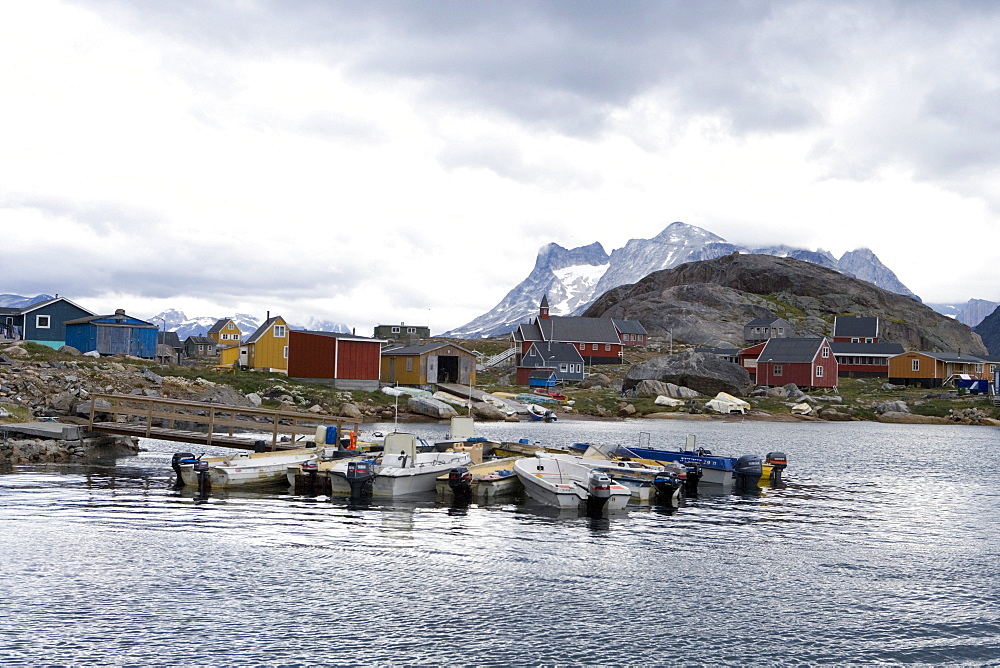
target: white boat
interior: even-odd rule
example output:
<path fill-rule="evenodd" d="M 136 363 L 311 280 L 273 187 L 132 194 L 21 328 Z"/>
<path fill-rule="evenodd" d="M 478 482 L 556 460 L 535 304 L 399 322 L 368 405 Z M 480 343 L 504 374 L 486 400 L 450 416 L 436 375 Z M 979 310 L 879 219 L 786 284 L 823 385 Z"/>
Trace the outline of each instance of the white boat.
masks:
<path fill-rule="evenodd" d="M 580 464 L 592 470 L 600 471 L 608 473 L 614 481 L 630 489 L 633 501 L 637 503 L 650 503 L 655 493 L 653 484 L 657 476 L 665 470 L 664 466 L 646 464 L 641 462 L 611 460 L 604 458 L 552 453 L 551 457 Z"/>
<path fill-rule="evenodd" d="M 395 432 L 385 435 L 383 455 L 376 459 L 371 459 L 374 476 L 371 482 L 371 497 L 394 497 L 434 492 L 437 477 L 456 466 L 467 466 L 473 461 L 468 451 L 452 452 L 418 452 L 418 442 L 423 441 L 412 434 Z M 337 462 L 328 471 L 331 493 L 338 496 L 350 496 L 352 490 L 347 478 L 349 461 Z"/>
<path fill-rule="evenodd" d="M 299 466 L 304 462 L 315 458 L 325 451 L 336 452 L 337 448 L 320 448 L 313 447 L 260 453 L 240 452 L 229 456 L 204 458 L 209 465 L 210 480 L 213 487 L 228 487 L 240 485 L 261 485 L 285 482 L 287 469 L 291 466 Z M 185 485 L 198 486 L 197 474 L 194 469 L 194 456 L 177 461 L 175 468 Z"/>
<path fill-rule="evenodd" d="M 539 453 L 532 458 L 520 459 L 514 463 L 514 470 L 529 497 L 540 503 L 562 509 L 585 509 L 589 512 L 614 512 L 624 509 L 631 497 L 631 491 L 623 485 L 614 482 L 608 474 L 591 469 L 579 463 Z"/>

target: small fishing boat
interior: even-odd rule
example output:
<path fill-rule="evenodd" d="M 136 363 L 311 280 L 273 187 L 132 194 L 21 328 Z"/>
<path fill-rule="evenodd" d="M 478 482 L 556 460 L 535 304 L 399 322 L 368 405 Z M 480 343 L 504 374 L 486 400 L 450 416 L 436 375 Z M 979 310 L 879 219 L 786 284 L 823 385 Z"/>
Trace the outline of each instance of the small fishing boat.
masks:
<path fill-rule="evenodd" d="M 624 509 L 631 497 L 631 491 L 623 485 L 616 483 L 607 473 L 592 470 L 583 465 L 539 453 L 533 458 L 520 459 L 514 463 L 514 470 L 529 497 L 542 504 L 556 508 L 584 510 L 591 514 L 620 511 Z"/>
<path fill-rule="evenodd" d="M 264 485 L 280 483 L 285 480 L 288 467 L 297 466 L 324 453 L 332 457 L 339 449 L 335 447 L 309 447 L 296 449 L 260 453 L 243 451 L 230 455 L 219 457 L 200 458 L 191 453 L 176 453 L 173 458 L 172 466 L 183 484 L 193 486 L 198 485 L 198 474 L 195 470 L 196 461 L 207 463 L 212 487 L 225 487 L 249 485 Z"/>
<path fill-rule="evenodd" d="M 574 462 L 595 471 L 608 473 L 614 481 L 628 488 L 632 496 L 632 501 L 639 504 L 650 503 L 655 495 L 654 482 L 657 476 L 664 471 L 665 466 L 659 465 L 652 465 L 635 461 L 611 460 L 604 458 L 555 453 L 547 455 L 564 461 Z"/>
<path fill-rule="evenodd" d="M 545 388 L 535 388 L 533 391 L 534 394 L 563 403 L 567 401 L 567 396 L 553 390 Z"/>
<path fill-rule="evenodd" d="M 373 475 L 371 482 L 371 496 L 376 497 L 397 497 L 430 492 L 434 492 L 437 477 L 455 467 L 469 465 L 473 459 L 468 451 L 452 452 L 438 452 L 432 447 L 425 451 L 417 443 L 424 441 L 413 434 L 394 432 L 385 435 L 384 450 L 380 457 L 362 459 L 370 464 Z M 330 481 L 331 495 L 343 496 L 350 495 L 352 490 L 348 475 L 351 462 L 338 462 L 326 471 Z"/>
<path fill-rule="evenodd" d="M 520 457 L 508 457 L 500 459 L 489 460 L 451 469 L 448 473 L 437 476 L 436 489 L 439 497 L 446 499 L 451 498 L 464 498 L 486 504 L 497 497 L 513 495 L 521 485 L 513 469 L 513 465 Z"/>
<path fill-rule="evenodd" d="M 552 409 L 545 408 L 536 404 L 527 404 L 526 408 L 529 416 L 536 421 L 547 422 L 554 422 L 558 419 L 555 413 Z"/>

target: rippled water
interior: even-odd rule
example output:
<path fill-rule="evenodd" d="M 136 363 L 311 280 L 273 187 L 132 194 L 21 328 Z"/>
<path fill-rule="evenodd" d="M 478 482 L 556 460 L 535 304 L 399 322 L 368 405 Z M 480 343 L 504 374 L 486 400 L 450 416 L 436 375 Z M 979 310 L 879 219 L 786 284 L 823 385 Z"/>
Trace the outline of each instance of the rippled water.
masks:
<path fill-rule="evenodd" d="M 675 512 L 637 507 L 606 520 L 555 513 L 520 499 L 486 507 L 451 508 L 431 498 L 352 509 L 343 502 L 292 497 L 282 488 L 266 493 L 221 493 L 199 506 L 188 491 L 172 492 L 169 459 L 178 444 L 143 440 L 148 451 L 110 466 L 19 466 L 0 480 L 0 664 L 483 664 L 641 664 L 1000 663 L 1000 480 L 997 429 L 860 423 L 800 424 L 630 421 L 479 425 L 481 435 L 506 439 L 632 444 L 646 431 L 655 445 L 680 446 L 688 432 L 698 433 L 699 444 L 721 454 L 788 452 L 787 488 L 750 495 L 705 494 Z M 413 431 L 433 438 L 445 433 L 443 425 L 410 425 Z"/>

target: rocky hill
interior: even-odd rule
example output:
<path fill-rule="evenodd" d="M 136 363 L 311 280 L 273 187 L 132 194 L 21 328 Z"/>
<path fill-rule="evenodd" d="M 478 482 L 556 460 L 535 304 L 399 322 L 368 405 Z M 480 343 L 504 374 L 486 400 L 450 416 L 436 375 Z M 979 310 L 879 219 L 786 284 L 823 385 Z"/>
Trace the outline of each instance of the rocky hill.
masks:
<path fill-rule="evenodd" d="M 974 327 L 974 331 L 982 338 L 984 344 L 991 355 L 1000 356 L 1000 306 L 989 315 L 984 318 L 979 324 Z"/>
<path fill-rule="evenodd" d="M 637 283 L 618 287 L 598 298 L 583 314 L 589 317 L 608 317 L 638 319 L 653 336 L 672 336 L 673 340 L 701 346 L 742 346 L 743 324 L 754 318 L 778 315 L 796 326 L 793 335 L 831 334 L 835 315 L 878 316 L 882 321 L 882 341 L 900 343 L 908 350 L 964 351 L 975 354 L 987 354 L 982 339 L 967 326 L 940 314 L 912 298 L 882 289 L 870 283 L 815 264 L 786 257 L 735 253 L 719 258 L 686 264 L 651 274 Z"/>

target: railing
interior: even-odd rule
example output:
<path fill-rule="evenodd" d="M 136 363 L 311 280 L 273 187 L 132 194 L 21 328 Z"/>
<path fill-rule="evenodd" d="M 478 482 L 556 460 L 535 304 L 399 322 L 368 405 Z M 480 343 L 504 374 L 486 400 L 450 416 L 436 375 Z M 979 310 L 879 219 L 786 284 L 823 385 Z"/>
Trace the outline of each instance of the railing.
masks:
<path fill-rule="evenodd" d="M 218 445 L 233 445 L 234 430 L 271 433 L 271 450 L 276 449 L 281 436 L 288 435 L 293 443 L 302 435 L 314 435 L 318 426 L 336 424 L 339 434 L 343 428 L 352 428 L 359 434 L 360 423 L 355 420 L 321 417 L 311 413 L 265 409 L 130 395 L 94 394 L 91 398 L 89 424 L 90 431 L 125 431 L 149 438 L 157 438 L 174 429 L 177 421 L 205 427 L 203 438 L 206 445 L 213 445 L 213 435 Z M 111 414 L 111 423 L 97 422 L 94 417 L 100 414 Z M 99 399 L 107 401 L 111 409 L 96 406 Z M 220 434 L 229 435 L 225 440 Z"/>
<path fill-rule="evenodd" d="M 485 360 L 484 365 L 485 368 L 489 368 L 501 365 L 511 359 L 517 352 L 517 347 L 511 347 L 498 354 L 491 356 Z"/>

